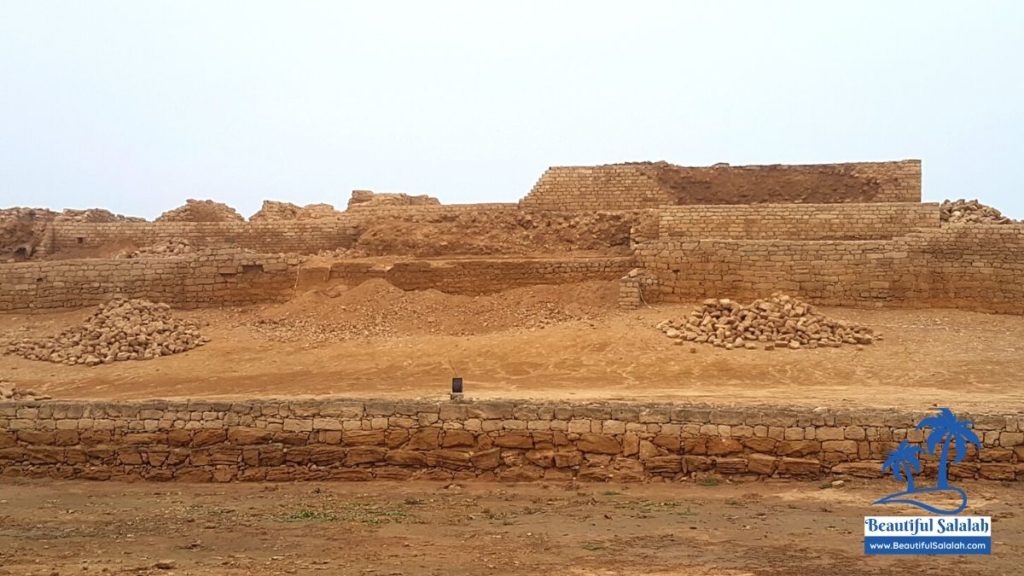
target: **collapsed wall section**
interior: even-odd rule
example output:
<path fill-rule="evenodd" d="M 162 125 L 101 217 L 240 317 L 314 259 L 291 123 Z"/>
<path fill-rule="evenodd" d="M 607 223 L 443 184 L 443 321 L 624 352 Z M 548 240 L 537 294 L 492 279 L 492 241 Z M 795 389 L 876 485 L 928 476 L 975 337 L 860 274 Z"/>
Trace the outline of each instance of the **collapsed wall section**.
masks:
<path fill-rule="evenodd" d="M 119 480 L 240 481 L 458 479 L 526 481 L 533 480 L 641 481 L 654 477 L 674 479 L 693 473 L 814 478 L 831 473 L 880 478 L 882 461 L 903 439 L 920 446 L 925 434 L 914 426 L 925 414 L 905 411 L 738 408 L 690 404 L 482 402 L 318 400 L 276 400 L 100 402 L 0 402 L 0 476 Z M 950 466 L 950 477 L 1011 481 L 1024 479 L 1024 418 L 1019 414 L 967 414 L 983 446 L 980 454 L 971 447 L 964 461 Z M 928 462 L 922 475 L 934 477 L 935 464 Z"/>

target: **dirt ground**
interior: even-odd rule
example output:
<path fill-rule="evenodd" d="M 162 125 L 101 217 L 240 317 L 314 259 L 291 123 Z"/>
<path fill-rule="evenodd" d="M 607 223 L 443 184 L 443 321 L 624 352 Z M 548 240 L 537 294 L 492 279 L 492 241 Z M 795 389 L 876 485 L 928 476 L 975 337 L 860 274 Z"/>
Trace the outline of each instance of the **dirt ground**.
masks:
<path fill-rule="evenodd" d="M 683 317 L 693 305 L 659 305 L 632 312 L 614 310 L 616 282 L 512 290 L 492 296 L 452 296 L 433 291 L 404 292 L 385 284 L 311 291 L 285 304 L 242 309 L 180 312 L 182 316 L 200 321 L 212 342 L 191 352 L 147 361 L 120 362 L 96 367 L 68 366 L 0 355 L 0 378 L 62 398 L 148 398 L 337 395 L 369 397 L 444 397 L 454 369 L 465 379 L 467 397 L 482 398 L 690 400 L 742 404 L 777 403 L 810 406 L 888 406 L 919 410 L 947 404 L 961 410 L 1024 411 L 1024 317 L 945 310 L 874 310 L 822 308 L 826 315 L 871 326 L 884 339 L 861 350 L 851 346 L 811 350 L 725 350 L 699 344 L 693 354 L 653 328 L 662 319 Z M 52 334 L 85 318 L 90 310 L 42 314 L 0 314 L 0 339 Z"/>
<path fill-rule="evenodd" d="M 971 496 L 971 514 L 993 516 L 993 555 L 980 557 L 872 556 L 863 555 L 863 516 L 881 514 L 868 504 L 891 488 L 891 482 L 855 481 L 838 488 L 806 482 L 732 483 L 700 482 L 635 485 L 531 485 L 407 483 L 189 484 L 133 484 L 39 481 L 0 484 L 0 575 L 149 574 L 224 576 L 244 575 L 323 574 L 340 575 L 557 574 L 592 576 L 888 575 L 1017 575 L 1024 555 L 1024 501 L 1021 486 L 975 482 L 964 485 Z"/>

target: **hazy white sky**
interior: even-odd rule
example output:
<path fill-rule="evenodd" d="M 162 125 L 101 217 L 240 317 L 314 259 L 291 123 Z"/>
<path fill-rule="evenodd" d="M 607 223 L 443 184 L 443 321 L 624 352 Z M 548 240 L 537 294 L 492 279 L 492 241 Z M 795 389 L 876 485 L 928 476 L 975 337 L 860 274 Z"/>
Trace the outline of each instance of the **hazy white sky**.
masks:
<path fill-rule="evenodd" d="M 264 199 L 344 205 L 352 188 L 432 194 L 447 202 L 514 201 L 526 193 L 546 166 L 661 159 L 685 165 L 825 162 L 922 158 L 926 200 L 976 196 L 1015 217 L 1024 217 L 1024 2 L 766 2 L 600 2 L 473 2 L 153 1 L 0 0 L 0 206 L 99 207 L 151 218 L 191 197 L 223 200 L 249 216 Z"/>

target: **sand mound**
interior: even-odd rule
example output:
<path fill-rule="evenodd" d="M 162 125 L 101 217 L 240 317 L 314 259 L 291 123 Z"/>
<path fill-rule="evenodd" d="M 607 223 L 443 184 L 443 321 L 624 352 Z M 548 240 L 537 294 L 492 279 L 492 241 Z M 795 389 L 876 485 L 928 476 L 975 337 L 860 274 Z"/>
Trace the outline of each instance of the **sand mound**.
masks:
<path fill-rule="evenodd" d="M 201 336 L 197 324 L 171 317 L 169 306 L 138 299 L 116 299 L 100 306 L 82 325 L 65 330 L 55 337 L 18 340 L 8 345 L 6 352 L 27 358 L 71 365 L 82 364 L 93 366 L 117 361 L 149 359 L 187 351 L 206 343 L 207 339 Z"/>
<path fill-rule="evenodd" d="M 748 349 L 786 347 L 793 349 L 805 347 L 815 348 L 819 346 L 837 347 L 843 344 L 861 345 L 872 343 L 875 338 L 870 328 L 831 319 L 814 312 L 813 307 L 795 298 L 780 294 L 773 294 L 770 298 L 755 301 L 748 305 L 742 305 L 727 299 L 707 299 L 685 319 L 677 321 L 666 320 L 656 326 L 669 337 L 681 342 L 705 343 L 729 349 L 744 348 Z"/>
<path fill-rule="evenodd" d="M 163 213 L 155 221 L 160 222 L 244 222 L 245 220 L 236 210 L 224 204 L 209 200 L 203 200 L 187 199 L 185 205 Z"/>
<path fill-rule="evenodd" d="M 281 341 L 306 340 L 316 342 L 369 338 L 434 335 L 472 335 L 512 329 L 541 329 L 568 321 L 591 321 L 616 306 L 617 283 L 604 281 L 555 286 L 538 286 L 512 289 L 495 294 L 482 296 L 451 295 L 434 290 L 405 291 L 383 280 L 373 279 L 350 288 L 340 285 L 304 293 L 286 303 L 268 307 L 257 313 L 255 318 L 239 322 L 238 326 L 250 326 L 270 340 Z"/>
<path fill-rule="evenodd" d="M 977 199 L 970 200 L 959 199 L 955 201 L 945 200 L 940 207 L 940 218 L 941 222 L 956 223 L 1008 224 L 1013 224 L 1013 220 L 1002 215 L 1000 211 L 994 208 L 980 203 Z"/>

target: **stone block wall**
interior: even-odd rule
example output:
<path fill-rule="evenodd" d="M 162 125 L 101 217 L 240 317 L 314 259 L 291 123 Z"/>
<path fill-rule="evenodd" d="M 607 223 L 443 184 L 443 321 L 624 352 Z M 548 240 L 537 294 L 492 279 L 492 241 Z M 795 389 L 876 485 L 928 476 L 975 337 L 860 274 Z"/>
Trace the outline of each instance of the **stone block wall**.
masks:
<path fill-rule="evenodd" d="M 256 222 L 146 222 L 120 223 L 54 223 L 50 234 L 43 246 L 45 253 L 73 252 L 121 244 L 129 244 L 139 247 L 158 244 L 174 239 L 186 239 L 195 247 L 221 247 L 230 245 L 263 253 L 285 253 L 312 254 L 320 251 L 347 248 L 351 247 L 358 236 L 358 226 L 363 219 L 352 217 L 327 220 L 299 220 Z"/>
<path fill-rule="evenodd" d="M 864 305 L 937 306 L 989 312 L 1024 313 L 1024 287 L 1019 280 L 1024 274 L 1024 225 L 993 226 L 963 225 L 920 230 L 888 240 L 848 241 L 750 240 L 709 240 L 663 239 L 643 245 L 637 250 L 637 262 L 657 277 L 658 286 L 650 291 L 652 301 L 691 301 L 708 297 L 725 297 L 748 301 L 781 291 L 825 305 Z"/>
<path fill-rule="evenodd" d="M 357 262 L 338 262 L 332 266 L 330 277 L 355 285 L 374 274 L 405 290 L 433 289 L 452 294 L 478 295 L 497 292 L 513 288 L 537 285 L 564 284 L 595 280 L 615 280 L 634 267 L 634 258 L 624 257 L 557 259 L 465 259 L 440 261 L 424 260 L 399 261 L 388 265 L 371 267 Z"/>
<path fill-rule="evenodd" d="M 636 481 L 700 474 L 813 478 L 830 474 L 881 477 L 881 460 L 903 439 L 921 445 L 925 436 L 913 427 L 924 414 L 886 410 L 841 410 L 725 407 L 687 404 L 476 402 L 320 400 L 151 401 L 137 402 L 0 402 L 0 476 L 115 480 L 242 481 L 456 479 L 527 481 L 533 480 Z M 1024 418 L 1019 414 L 967 414 L 984 446 L 980 453 L 971 448 L 965 461 L 951 466 L 950 477 L 1024 481 Z M 935 475 L 931 461 L 923 476 Z"/>
<path fill-rule="evenodd" d="M 247 253 L 236 249 L 222 248 L 209 250 L 185 257 L 166 258 L 40 261 L 0 265 L 0 311 L 17 310 L 45 310 L 96 305 L 113 297 L 144 298 L 185 308 L 242 304 L 279 299 L 294 286 L 300 258 L 292 256 Z"/>
<path fill-rule="evenodd" d="M 545 172 L 521 203 L 525 207 L 554 210 L 617 210 L 654 208 L 665 205 L 698 205 L 788 203 L 856 203 L 921 202 L 921 163 L 918 159 L 893 162 L 869 162 L 840 164 L 685 167 L 662 163 L 634 163 L 597 166 L 552 167 Z"/>
<path fill-rule="evenodd" d="M 670 195 L 642 169 L 635 165 L 616 165 L 581 167 L 552 167 L 545 171 L 528 195 L 521 200 L 521 206 L 528 208 L 563 211 L 592 210 L 627 210 L 649 208 L 672 203 Z"/>
<path fill-rule="evenodd" d="M 854 204 L 786 204 L 683 206 L 663 207 L 660 211 L 658 234 L 660 238 L 719 239 L 842 240 L 863 240 L 888 239 L 905 234 L 920 228 L 936 228 L 940 226 L 939 205 L 935 203 L 858 203 Z"/>

